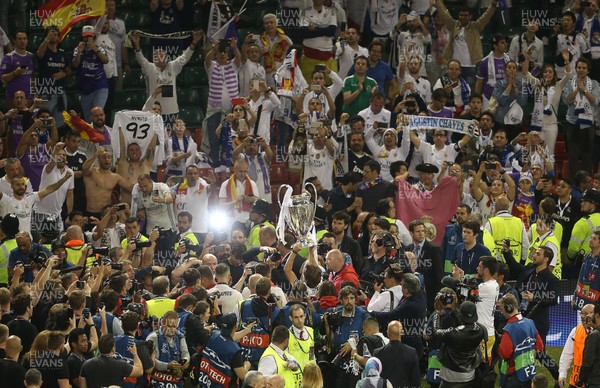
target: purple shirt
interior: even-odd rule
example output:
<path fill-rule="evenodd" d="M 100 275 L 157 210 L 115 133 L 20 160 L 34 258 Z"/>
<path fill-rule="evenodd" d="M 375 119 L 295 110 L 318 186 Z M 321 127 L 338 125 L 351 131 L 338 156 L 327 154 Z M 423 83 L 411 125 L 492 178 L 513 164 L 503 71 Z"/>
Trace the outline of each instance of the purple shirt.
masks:
<path fill-rule="evenodd" d="M 21 66 L 26 68 L 25 74 L 18 75 L 9 82 L 6 86 L 6 97 L 11 102 L 16 91 L 23 91 L 26 95 L 27 99 L 31 99 L 32 95 L 31 91 L 34 68 L 34 57 L 32 53 L 28 52 L 22 56 L 13 51 L 2 58 L 1 69 L 1 75 L 11 73 Z"/>
<path fill-rule="evenodd" d="M 20 160 L 25 172 L 25 174 L 30 180 L 34 191 L 38 191 L 41 180 L 41 176 L 43 169 L 50 160 L 50 156 L 44 144 L 39 144 L 36 146 L 31 146 L 27 148 Z"/>
<path fill-rule="evenodd" d="M 433 117 L 444 118 L 452 118 L 453 116 L 453 111 L 447 107 L 443 107 L 441 110 L 436 112 L 431 110 L 432 109 L 428 108 L 429 115 Z"/>
<path fill-rule="evenodd" d="M 23 136 L 24 132 L 32 125 L 32 119 L 31 114 L 28 110 L 19 111 L 15 117 L 11 118 L 7 121 L 7 127 L 10 131 L 10 148 L 8 151 L 9 156 L 16 157 L 16 149 Z"/>
<path fill-rule="evenodd" d="M 105 71 L 104 70 L 104 65 L 96 54 L 90 49 L 85 49 L 80 58 L 79 67 L 76 68 L 76 78 L 78 89 L 83 95 L 88 95 L 104 88 L 108 88 L 108 83 Z M 78 51 L 76 47 L 73 53 L 73 58 L 77 57 Z M 99 50 L 106 55 L 105 50 L 99 46 Z"/>
<path fill-rule="evenodd" d="M 484 84 L 483 91 L 483 95 L 488 99 L 490 99 L 493 93 L 494 85 L 488 85 L 489 72 L 488 65 L 488 60 L 486 56 L 479 64 L 478 67 L 477 78 L 483 79 Z M 494 62 L 496 82 L 504 80 L 505 76 L 505 57 L 499 58 L 494 58 Z"/>

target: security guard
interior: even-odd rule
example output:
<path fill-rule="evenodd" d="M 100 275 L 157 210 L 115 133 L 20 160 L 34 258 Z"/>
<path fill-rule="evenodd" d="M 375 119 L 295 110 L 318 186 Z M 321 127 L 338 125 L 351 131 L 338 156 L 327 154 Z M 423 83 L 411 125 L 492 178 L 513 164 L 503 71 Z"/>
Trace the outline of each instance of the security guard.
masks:
<path fill-rule="evenodd" d="M 511 215 L 508 210 L 510 205 L 509 199 L 505 196 L 500 196 L 495 200 L 496 216 L 489 218 L 488 222 L 484 228 L 492 234 L 495 244 L 495 248 L 492 254 L 503 261 L 502 248 L 503 250 L 503 241 L 508 238 L 511 242 L 510 246 L 513 256 L 517 261 L 526 259 L 529 247 L 529 239 L 526 233 L 522 220 L 519 218 Z"/>
<path fill-rule="evenodd" d="M 168 278 L 165 276 L 160 276 L 152 280 L 152 292 L 155 296 L 155 298 L 146 301 L 147 307 L 147 317 L 153 317 L 162 318 L 167 311 L 175 310 L 175 299 L 171 299 L 167 297 L 169 282 Z"/>
<path fill-rule="evenodd" d="M 300 388 L 302 385 L 302 370 L 299 364 L 286 350 L 290 339 L 288 330 L 283 326 L 277 326 L 273 331 L 271 343 L 261 356 L 257 370 L 265 376 L 281 375 L 285 381 L 285 388 Z"/>
<path fill-rule="evenodd" d="M 561 280 L 562 272 L 562 263 L 561 256 L 560 241 L 554 233 L 554 226 L 559 224 L 553 221 L 552 217 L 546 216 L 540 216 L 535 223 L 537 236 L 530 246 L 528 258 L 526 264 L 532 262 L 532 255 L 538 247 L 543 246 L 549 247 L 554 252 L 554 257 L 549 267 L 556 278 Z"/>
<path fill-rule="evenodd" d="M 259 238 L 259 232 L 262 226 L 270 226 L 274 227 L 270 221 L 273 217 L 271 204 L 270 204 L 263 200 L 259 199 L 253 204 L 249 214 L 249 220 L 254 224 L 249 234 L 248 240 L 252 246 L 258 247 L 261 245 Z"/>
<path fill-rule="evenodd" d="M 568 337 L 560 357 L 559 374 L 559 378 L 558 382 L 561 387 L 565 387 L 567 378 L 568 370 L 572 367 L 572 371 L 569 385 L 575 387 L 579 378 L 579 374 L 583 361 L 583 355 L 585 344 L 585 340 L 594 328 L 593 318 L 594 314 L 594 304 L 587 304 L 582 309 L 580 313 L 582 323 L 573 328 Z"/>
<path fill-rule="evenodd" d="M 309 363 L 315 363 L 315 358 L 314 347 L 315 345 L 313 328 L 305 326 L 305 317 L 306 315 L 304 307 L 300 304 L 295 304 L 290 307 L 290 318 L 292 322 L 292 325 L 289 329 L 289 335 L 288 350 L 291 356 L 296 359 L 302 370 Z"/>
<path fill-rule="evenodd" d="M 17 244 L 15 236 L 19 231 L 19 218 L 14 214 L 10 213 L 5 215 L 0 224 L 0 286 L 7 286 L 9 281 L 8 270 L 8 261 L 10 253 L 12 250 L 17 248 Z"/>
<path fill-rule="evenodd" d="M 575 260 L 578 256 L 582 256 L 590 251 L 589 242 L 593 231 L 600 230 L 600 192 L 593 189 L 588 189 L 585 192 L 581 201 L 581 212 L 586 215 L 576 222 L 573 228 L 570 241 L 569 241 L 567 254 L 570 259 Z"/>

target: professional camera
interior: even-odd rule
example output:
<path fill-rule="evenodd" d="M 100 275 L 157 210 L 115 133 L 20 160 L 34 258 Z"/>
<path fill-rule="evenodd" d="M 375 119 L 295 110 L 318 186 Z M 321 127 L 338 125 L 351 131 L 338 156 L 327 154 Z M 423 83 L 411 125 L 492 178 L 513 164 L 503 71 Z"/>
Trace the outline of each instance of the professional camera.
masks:
<path fill-rule="evenodd" d="M 465 301 L 470 301 L 474 303 L 481 302 L 481 298 L 479 296 L 479 292 L 477 279 L 473 278 L 465 279 L 464 283 L 457 279 L 450 276 L 446 276 L 441 280 L 441 284 L 452 289 L 455 291 L 458 297 L 459 304 Z"/>
<path fill-rule="evenodd" d="M 160 232 L 159 233 L 159 238 L 163 237 L 167 232 L 171 232 L 171 230 L 160 226 L 156 226 L 151 230 L 156 231 Z"/>
<path fill-rule="evenodd" d="M 137 345 L 138 347 L 142 347 L 142 346 L 147 348 L 148 352 L 150 355 L 154 352 L 155 346 L 155 345 L 153 341 L 146 340 L 144 341 L 140 341 Z"/>
<path fill-rule="evenodd" d="M 341 309 L 337 309 L 331 312 L 327 312 L 323 315 L 327 317 L 327 323 L 328 323 L 330 327 L 337 327 L 341 326 L 342 322 L 342 313 Z"/>
<path fill-rule="evenodd" d="M 278 262 L 280 261 L 282 257 L 280 252 L 276 251 L 269 255 L 268 260 L 269 260 L 273 262 Z"/>
<path fill-rule="evenodd" d="M 324 256 L 325 255 L 332 249 L 332 246 L 328 243 L 321 242 L 323 243 L 318 243 L 317 247 L 317 251 L 318 255 Z"/>
<path fill-rule="evenodd" d="M 132 239 L 129 240 L 135 242 L 136 246 L 135 251 L 141 250 L 142 248 L 146 247 L 150 247 L 152 244 L 152 242 L 148 240 L 146 241 L 141 241 L 140 239 L 136 238 Z"/>
<path fill-rule="evenodd" d="M 32 250 L 29 255 L 29 262 L 32 263 L 36 263 L 45 266 L 46 261 L 48 260 L 48 256 L 44 251 L 38 250 Z"/>
<path fill-rule="evenodd" d="M 221 297 L 221 293 L 218 291 L 209 295 L 207 300 L 208 300 L 209 305 L 212 307 L 214 307 L 214 303 L 215 299 L 219 298 Z"/>
<path fill-rule="evenodd" d="M 152 317 L 147 317 L 145 320 L 141 321 L 140 322 L 140 328 L 143 329 L 154 330 L 154 325 L 158 323 L 159 321 L 158 317 L 154 316 L 150 316 Z"/>
<path fill-rule="evenodd" d="M 109 254 L 109 247 L 102 247 L 96 248 L 98 247 L 92 247 L 90 252 L 89 255 L 92 256 L 100 255 L 101 256 L 108 256 Z"/>
<path fill-rule="evenodd" d="M 184 245 L 186 249 L 187 250 L 192 252 L 199 253 L 198 254 L 202 252 L 202 248 L 199 244 L 195 244 L 188 238 L 184 237 L 180 239 L 179 244 L 180 245 Z"/>
<path fill-rule="evenodd" d="M 131 311 L 136 313 L 141 317 L 144 315 L 145 311 L 144 307 L 142 303 L 130 303 L 127 307 L 127 311 Z"/>

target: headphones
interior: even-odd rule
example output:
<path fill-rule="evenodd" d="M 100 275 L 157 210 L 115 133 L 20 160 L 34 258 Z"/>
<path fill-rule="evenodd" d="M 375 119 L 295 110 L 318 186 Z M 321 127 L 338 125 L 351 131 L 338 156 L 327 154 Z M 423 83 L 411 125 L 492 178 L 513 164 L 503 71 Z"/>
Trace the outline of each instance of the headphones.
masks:
<path fill-rule="evenodd" d="M 395 242 L 392 236 L 388 233 L 384 233 L 383 235 L 375 240 L 376 245 L 379 247 L 395 247 Z"/>
<path fill-rule="evenodd" d="M 509 303 L 508 299 L 505 294 L 500 300 L 500 301 L 503 305 L 506 312 L 506 313 L 511 314 L 515 311 L 515 307 L 510 301 Z"/>

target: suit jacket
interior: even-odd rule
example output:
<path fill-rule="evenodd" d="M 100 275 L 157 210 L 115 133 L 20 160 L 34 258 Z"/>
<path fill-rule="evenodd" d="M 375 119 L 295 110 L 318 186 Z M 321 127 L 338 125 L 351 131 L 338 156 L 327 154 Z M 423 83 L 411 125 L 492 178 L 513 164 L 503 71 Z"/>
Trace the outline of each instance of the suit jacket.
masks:
<path fill-rule="evenodd" d="M 363 264 L 363 259 L 362 250 L 358 241 L 349 236 L 345 235 L 339 247 L 340 251 L 349 254 L 352 259 L 352 263 L 355 270 L 359 276 L 361 275 L 360 271 L 361 271 Z"/>
<path fill-rule="evenodd" d="M 427 298 L 427 308 L 429 313 L 434 312 L 434 301 L 436 295 L 442 287 L 441 280 L 443 276 L 444 264 L 440 247 L 429 241 L 425 240 L 417 265 L 416 271 L 423 275 L 424 279 L 424 286 Z M 407 251 L 414 251 L 414 243 L 408 246 Z"/>
<path fill-rule="evenodd" d="M 387 345 L 375 350 L 373 356 L 379 358 L 383 367 L 380 376 L 390 381 L 394 387 L 416 388 L 420 387 L 420 379 L 419 358 L 415 349 L 397 340 L 392 340 Z"/>

